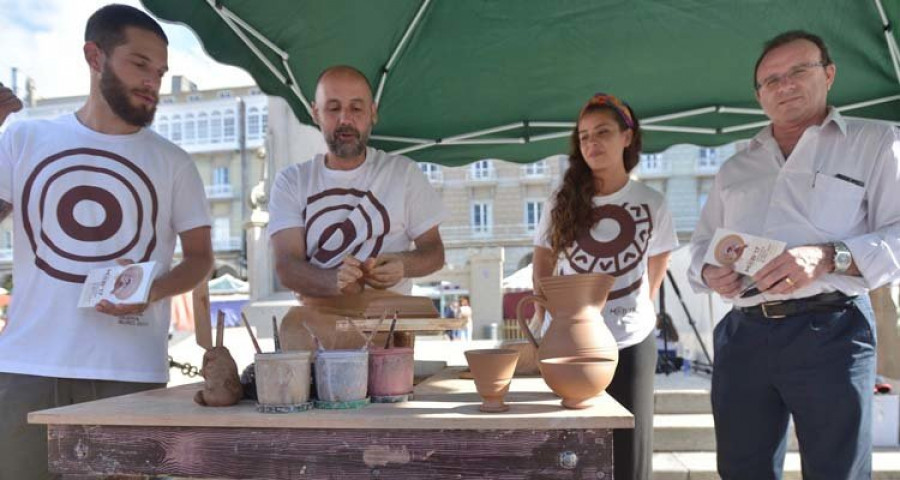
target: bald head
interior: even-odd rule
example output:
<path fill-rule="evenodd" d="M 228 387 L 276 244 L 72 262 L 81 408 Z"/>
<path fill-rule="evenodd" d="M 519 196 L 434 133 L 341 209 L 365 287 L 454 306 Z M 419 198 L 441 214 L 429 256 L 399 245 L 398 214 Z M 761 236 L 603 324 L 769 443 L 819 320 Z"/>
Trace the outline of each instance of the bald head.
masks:
<path fill-rule="evenodd" d="M 377 120 L 377 109 L 374 103 L 371 88 L 365 76 L 358 70 L 349 66 L 335 66 L 327 69 L 320 75 L 317 85 L 315 100 L 312 106 L 314 120 L 321 129 L 332 156 L 347 160 L 349 165 L 355 165 L 363 160 L 366 146 L 373 127 Z"/>
<path fill-rule="evenodd" d="M 370 83 L 366 77 L 360 70 L 348 65 L 337 65 L 325 69 L 319 76 L 317 80 L 316 95 L 316 102 L 322 102 L 319 97 L 323 90 L 329 85 L 335 82 L 345 82 L 362 85 L 368 93 L 368 99 L 371 103 L 374 98 Z"/>

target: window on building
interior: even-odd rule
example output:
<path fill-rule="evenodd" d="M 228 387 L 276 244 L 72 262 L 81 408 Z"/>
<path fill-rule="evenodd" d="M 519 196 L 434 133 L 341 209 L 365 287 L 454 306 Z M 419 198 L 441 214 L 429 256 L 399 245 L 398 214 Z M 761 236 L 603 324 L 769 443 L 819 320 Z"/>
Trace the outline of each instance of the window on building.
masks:
<path fill-rule="evenodd" d="M 213 185 L 229 185 L 229 167 L 224 166 L 214 168 L 213 173 Z"/>
<path fill-rule="evenodd" d="M 173 115 L 171 125 L 171 135 L 170 139 L 176 143 L 180 143 L 182 140 L 182 130 L 181 115 Z"/>
<path fill-rule="evenodd" d="M 227 110 L 223 118 L 223 142 L 231 142 L 235 141 L 236 130 L 235 125 L 236 124 L 235 111 L 233 110 Z"/>
<path fill-rule="evenodd" d="M 265 137 L 267 132 L 268 111 L 268 107 L 263 107 L 262 111 L 261 120 L 261 129 L 260 131 L 262 136 Z"/>
<path fill-rule="evenodd" d="M 249 95 L 259 95 L 262 93 L 259 89 L 255 88 L 254 88 L 250 90 L 249 91 Z"/>
<path fill-rule="evenodd" d="M 223 99 L 225 99 L 232 98 L 233 94 L 230 90 L 224 90 L 226 91 L 221 91 L 217 93 L 218 98 Z"/>
<path fill-rule="evenodd" d="M 198 114 L 197 127 L 197 143 L 205 143 L 209 141 L 209 119 L 207 113 L 203 112 Z"/>
<path fill-rule="evenodd" d="M 187 101 L 190 102 L 196 102 L 202 100 L 202 99 L 201 95 L 197 94 L 192 94 L 187 97 Z"/>
<path fill-rule="evenodd" d="M 154 127 L 158 134 L 168 139 L 169 133 L 169 125 L 167 116 L 160 116 L 155 123 L 155 127 Z"/>
<path fill-rule="evenodd" d="M 195 140 L 196 136 L 196 126 L 195 119 L 194 115 L 189 113 L 185 115 L 184 128 L 183 136 L 185 144 L 193 144 Z"/>
<path fill-rule="evenodd" d="M 653 173 L 666 171 L 667 167 L 663 154 L 656 153 L 658 154 L 644 154 L 640 155 L 640 169 L 642 173 Z"/>
<path fill-rule="evenodd" d="M 544 201 L 527 201 L 525 205 L 525 221 L 526 231 L 531 232 L 535 231 L 540 221 L 543 211 Z"/>
<path fill-rule="evenodd" d="M 713 169 L 717 168 L 719 165 L 719 157 L 717 149 L 704 147 L 699 149 L 698 167 L 702 168 Z"/>
<path fill-rule="evenodd" d="M 539 161 L 532 163 L 524 165 L 523 169 L 526 176 L 542 176 L 547 174 L 548 170 L 548 166 L 546 160 L 539 160 Z"/>
<path fill-rule="evenodd" d="M 430 182 L 438 182 L 442 180 L 442 172 L 440 166 L 432 163 L 418 163 L 418 165 L 422 172 L 423 172 Z"/>
<path fill-rule="evenodd" d="M 493 169 L 491 160 L 480 160 L 473 163 L 471 167 L 471 172 L 472 178 L 477 180 L 488 179 L 492 178 Z"/>
<path fill-rule="evenodd" d="M 490 203 L 486 202 L 475 202 L 472 204 L 471 215 L 471 223 L 473 234 L 488 234 L 491 232 L 492 220 L 492 211 Z"/>
<path fill-rule="evenodd" d="M 210 143 L 220 143 L 222 139 L 222 117 L 220 111 L 213 111 L 210 118 Z"/>
<path fill-rule="evenodd" d="M 260 138 L 260 115 L 258 107 L 252 107 L 248 110 L 247 119 L 247 138 L 251 140 L 255 140 Z"/>

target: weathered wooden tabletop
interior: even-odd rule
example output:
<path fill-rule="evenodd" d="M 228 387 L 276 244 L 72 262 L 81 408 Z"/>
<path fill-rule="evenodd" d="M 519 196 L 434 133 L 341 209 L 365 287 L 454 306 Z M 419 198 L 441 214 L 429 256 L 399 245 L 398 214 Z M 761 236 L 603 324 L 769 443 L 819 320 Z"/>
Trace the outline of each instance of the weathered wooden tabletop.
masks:
<path fill-rule="evenodd" d="M 539 377 L 514 379 L 506 399 L 511 410 L 496 415 L 478 411 L 480 402 L 472 381 L 458 378 L 459 369 L 448 369 L 417 386 L 414 401 L 395 404 L 373 404 L 359 410 L 318 410 L 289 414 L 258 414 L 252 401 L 225 408 L 200 407 L 191 400 L 200 383 L 30 413 L 28 422 L 48 425 L 50 466 L 57 473 L 82 475 L 147 474 L 225 478 L 429 478 L 567 478 L 612 478 L 612 429 L 633 427 L 633 416 L 607 394 L 598 398 L 594 407 L 583 410 L 565 410 Z"/>

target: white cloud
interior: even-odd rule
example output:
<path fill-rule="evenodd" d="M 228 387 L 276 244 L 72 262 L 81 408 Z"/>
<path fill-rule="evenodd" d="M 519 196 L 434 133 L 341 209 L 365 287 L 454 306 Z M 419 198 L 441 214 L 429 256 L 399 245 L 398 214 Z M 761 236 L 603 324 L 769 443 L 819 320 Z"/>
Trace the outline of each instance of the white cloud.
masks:
<path fill-rule="evenodd" d="M 97 9 L 112 0 L 0 0 L 0 48 L 4 52 L 0 57 L 0 82 L 11 84 L 11 67 L 19 68 L 18 83 L 21 95 L 26 76 L 33 78 L 36 83 L 38 96 L 44 98 L 88 94 L 89 78 L 82 52 L 84 26 L 89 16 Z M 218 63 L 205 54 L 193 32 L 183 26 L 161 22 L 170 39 L 169 56 L 170 73 L 164 81 L 163 92 L 168 92 L 171 74 L 184 75 L 203 89 L 253 84 L 252 78 L 243 70 Z M 138 0 L 117 0 L 144 10 Z"/>

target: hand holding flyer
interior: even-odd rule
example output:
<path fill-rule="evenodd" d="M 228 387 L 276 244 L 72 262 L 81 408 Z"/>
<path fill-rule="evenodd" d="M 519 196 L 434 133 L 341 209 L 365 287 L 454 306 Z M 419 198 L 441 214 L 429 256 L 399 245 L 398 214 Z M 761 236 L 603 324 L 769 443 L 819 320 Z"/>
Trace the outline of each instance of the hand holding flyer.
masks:
<path fill-rule="evenodd" d="M 730 266 L 737 272 L 748 276 L 752 275 L 775 257 L 783 252 L 786 246 L 785 242 L 759 237 L 722 228 L 718 228 L 716 231 L 704 258 L 704 262 L 718 266 Z"/>
<path fill-rule="evenodd" d="M 101 300 L 106 300 L 114 304 L 139 304 L 147 302 L 151 286 L 155 277 L 157 262 L 151 261 L 149 262 L 125 265 L 119 265 L 92 270 L 88 274 L 84 284 L 78 306 L 80 308 L 94 308 Z"/>

